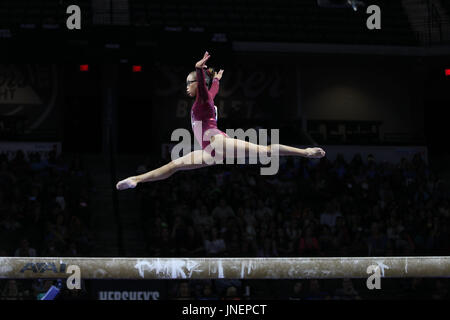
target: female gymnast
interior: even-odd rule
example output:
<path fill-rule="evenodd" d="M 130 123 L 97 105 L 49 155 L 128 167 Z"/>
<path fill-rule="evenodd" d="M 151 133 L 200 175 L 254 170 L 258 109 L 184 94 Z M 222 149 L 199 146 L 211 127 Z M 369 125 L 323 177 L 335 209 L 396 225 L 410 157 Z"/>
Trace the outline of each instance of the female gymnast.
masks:
<path fill-rule="evenodd" d="M 191 124 L 196 139 L 202 147 L 202 150 L 196 150 L 184 156 L 174 160 L 159 168 L 137 176 L 133 176 L 118 182 L 116 188 L 120 190 L 135 188 L 138 183 L 149 182 L 166 179 L 178 171 L 185 170 L 190 170 L 209 166 L 218 163 L 222 163 L 223 159 L 229 157 L 237 158 L 238 155 L 244 154 L 247 156 L 251 154 L 263 153 L 270 156 L 272 147 L 274 150 L 278 149 L 278 155 L 285 156 L 300 156 L 310 158 L 322 158 L 326 153 L 320 148 L 311 148 L 301 149 L 279 144 L 276 145 L 272 144 L 267 146 L 259 145 L 242 140 L 230 138 L 228 135 L 218 129 L 217 124 L 217 113 L 214 103 L 214 98 L 218 91 L 219 87 L 219 82 L 222 77 L 224 69 L 213 73 L 208 69 L 205 76 L 206 63 L 210 57 L 209 53 L 205 52 L 203 58 L 195 64 L 195 70 L 188 75 L 187 80 L 187 94 L 191 97 L 196 97 L 196 98 L 191 110 Z M 222 161 L 215 162 L 216 159 L 222 159 Z M 234 151 L 229 154 L 225 151 Z M 219 154 L 214 154 L 216 150 Z"/>

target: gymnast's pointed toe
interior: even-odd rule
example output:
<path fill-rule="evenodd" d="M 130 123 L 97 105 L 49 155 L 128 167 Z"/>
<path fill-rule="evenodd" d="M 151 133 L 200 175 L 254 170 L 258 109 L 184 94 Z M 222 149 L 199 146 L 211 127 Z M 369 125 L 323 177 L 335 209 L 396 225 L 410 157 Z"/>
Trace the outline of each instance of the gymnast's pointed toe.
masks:
<path fill-rule="evenodd" d="M 136 187 L 137 183 L 134 178 L 129 178 L 122 180 L 117 183 L 116 185 L 116 189 L 119 190 L 124 190 Z"/>

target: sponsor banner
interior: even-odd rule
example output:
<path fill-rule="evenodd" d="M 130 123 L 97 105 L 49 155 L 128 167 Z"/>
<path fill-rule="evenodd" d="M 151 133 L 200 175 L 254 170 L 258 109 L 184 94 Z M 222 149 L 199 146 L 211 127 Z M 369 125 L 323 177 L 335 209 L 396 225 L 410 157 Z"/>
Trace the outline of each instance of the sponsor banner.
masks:
<path fill-rule="evenodd" d="M 167 296 L 167 281 L 161 280 L 92 280 L 91 286 L 95 299 L 100 300 L 164 300 Z"/>

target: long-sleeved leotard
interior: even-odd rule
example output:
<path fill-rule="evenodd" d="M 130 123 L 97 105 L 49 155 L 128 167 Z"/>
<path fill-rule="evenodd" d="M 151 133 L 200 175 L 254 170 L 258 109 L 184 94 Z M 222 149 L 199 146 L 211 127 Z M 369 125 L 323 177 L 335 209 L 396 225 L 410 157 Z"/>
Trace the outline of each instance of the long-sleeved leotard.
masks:
<path fill-rule="evenodd" d="M 227 136 L 225 133 L 218 129 L 217 124 L 217 111 L 214 105 L 214 100 L 219 88 L 219 80 L 214 77 L 209 93 L 207 88 L 204 74 L 204 70 L 200 68 L 196 68 L 197 84 L 197 92 L 196 99 L 191 110 L 191 124 L 196 139 L 201 146 L 203 150 L 209 146 L 211 137 L 217 134 L 221 134 Z M 214 152 L 210 153 L 214 156 Z M 206 150 L 209 151 L 209 148 Z"/>

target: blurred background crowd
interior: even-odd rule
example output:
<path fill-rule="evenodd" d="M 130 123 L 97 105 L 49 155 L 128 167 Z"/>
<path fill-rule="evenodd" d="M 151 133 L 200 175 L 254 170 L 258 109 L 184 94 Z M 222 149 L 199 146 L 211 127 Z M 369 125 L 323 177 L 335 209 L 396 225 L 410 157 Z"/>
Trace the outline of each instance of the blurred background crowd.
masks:
<path fill-rule="evenodd" d="M 415 154 L 411 161 L 404 158 L 398 163 L 378 162 L 372 154 L 365 160 L 357 152 L 351 161 L 346 162 L 341 154 L 332 162 L 327 157 L 317 160 L 302 158 L 283 158 L 279 174 L 272 176 L 260 176 L 258 165 L 226 165 L 179 173 L 167 180 L 158 182 L 158 189 L 152 184 L 139 185 L 132 193 L 139 200 L 142 232 L 146 237 L 145 245 L 148 257 L 298 257 L 450 255 L 449 200 L 446 182 L 428 166 L 420 154 Z M 40 159 L 39 153 L 25 155 L 20 151 L 10 160 L 5 154 L 1 156 L 0 189 L 0 256 L 94 256 L 90 204 L 96 192 L 88 172 L 79 156 L 67 159 L 50 154 L 47 160 Z M 368 290 L 364 281 L 343 279 L 337 280 L 299 280 L 265 281 L 251 280 L 173 281 L 167 285 L 169 299 L 246 299 L 259 298 L 282 299 L 348 299 L 373 298 L 378 295 Z M 383 279 L 383 298 L 448 298 L 448 281 L 444 279 Z M 3 280 L 1 284 L 1 299 L 34 299 L 56 281 Z M 67 292 L 63 297 L 74 299 L 90 296 L 88 280 L 83 291 Z M 148 159 L 145 168 L 149 169 L 159 164 Z M 403 288 L 403 295 L 399 295 L 399 286 Z"/>
<path fill-rule="evenodd" d="M 400 163 L 378 162 L 371 154 L 366 160 L 356 153 L 351 161 L 346 162 L 340 154 L 333 162 L 326 158 L 315 160 L 300 158 L 285 158 L 278 174 L 272 177 L 259 175 L 259 166 L 243 166 L 213 167 L 180 174 L 162 182 L 159 188 L 152 188 L 151 184 L 139 186 L 137 192 L 141 201 L 142 225 L 147 238 L 148 256 L 249 257 L 301 257 L 450 255 L 450 236 L 448 230 L 450 216 L 448 185 L 427 164 L 420 154 L 415 154 L 411 161 L 403 158 Z M 208 282 L 200 289 L 198 284 L 180 283 L 176 296 L 201 297 L 205 295 L 219 297 L 256 297 L 314 299 L 360 297 L 369 294 L 364 281 L 344 280 L 277 281 L 249 282 L 254 285 L 243 285 L 241 281 L 232 282 L 219 280 Z M 383 290 L 384 298 L 407 297 L 448 298 L 447 288 L 448 281 L 443 279 L 434 280 L 418 279 L 400 281 L 388 279 L 396 294 L 389 295 L 388 289 Z M 355 282 L 360 283 L 359 294 L 353 286 Z M 399 292 L 408 292 L 402 296 Z M 399 286 L 406 290 L 398 290 Z"/>
<path fill-rule="evenodd" d="M 324 158 L 317 160 L 287 158 L 282 164 L 279 175 L 271 176 L 260 176 L 258 166 L 239 167 L 235 166 L 215 167 L 179 174 L 153 188 L 151 184 L 145 184 L 137 188 L 141 201 L 142 220 L 147 238 L 148 256 L 182 256 L 277 257 L 366 256 L 448 255 L 450 251 L 450 238 L 448 227 L 450 217 L 448 195 L 445 182 L 430 169 L 418 153 L 410 162 L 404 158 L 398 163 L 376 162 L 372 155 L 364 163 L 357 153 L 349 164 L 339 155 L 334 162 Z"/>
<path fill-rule="evenodd" d="M 47 157 L 41 159 L 41 154 L 37 152 L 26 154 L 20 150 L 10 160 L 7 153 L 0 154 L 0 256 L 33 257 L 63 257 L 90 256 L 93 244 L 92 230 L 90 226 L 91 216 L 90 205 L 93 188 L 88 171 L 84 169 L 82 161 L 77 156 L 67 159 L 56 155 L 56 151 L 49 153 Z M 52 281 L 38 281 L 2 280 L 0 299 L 36 298 L 38 294 L 46 292 L 51 285 Z M 24 283 L 23 287 L 17 283 Z"/>

